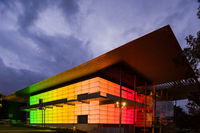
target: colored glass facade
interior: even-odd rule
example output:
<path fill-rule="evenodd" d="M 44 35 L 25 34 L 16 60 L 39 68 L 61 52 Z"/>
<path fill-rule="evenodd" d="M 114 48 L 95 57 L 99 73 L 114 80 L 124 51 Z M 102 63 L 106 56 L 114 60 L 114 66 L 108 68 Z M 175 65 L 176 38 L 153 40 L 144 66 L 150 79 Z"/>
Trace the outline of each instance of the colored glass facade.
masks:
<path fill-rule="evenodd" d="M 92 124 L 119 124 L 120 118 L 120 112 L 119 101 L 116 101 L 109 103 L 102 102 L 107 100 L 107 95 L 109 94 L 116 97 L 120 97 L 120 85 L 117 84 L 99 77 L 97 77 L 90 79 L 86 80 L 76 83 L 59 88 L 41 93 L 31 96 L 30 97 L 30 105 L 34 105 L 39 104 L 41 98 L 43 103 L 57 100 L 62 99 L 67 99 L 67 101 L 74 101 L 70 103 L 70 102 L 49 106 L 44 107 L 43 110 L 38 108 L 30 111 L 30 123 L 33 124 L 43 124 L 41 123 L 50 124 L 71 124 L 80 122 L 81 117 L 87 117 L 87 123 Z M 152 96 L 146 96 L 142 94 L 139 94 L 131 89 L 122 86 L 121 94 L 122 98 L 126 100 L 122 102 L 121 112 L 121 124 L 134 124 L 137 126 L 151 126 L 153 117 L 152 115 L 153 113 L 152 102 L 153 104 Z M 91 98 L 86 101 L 79 101 L 77 100 L 80 95 L 96 93 L 99 92 L 101 97 L 95 98 Z M 144 106 L 139 106 L 133 101 L 135 101 Z M 127 101 L 131 102 L 126 102 Z"/>

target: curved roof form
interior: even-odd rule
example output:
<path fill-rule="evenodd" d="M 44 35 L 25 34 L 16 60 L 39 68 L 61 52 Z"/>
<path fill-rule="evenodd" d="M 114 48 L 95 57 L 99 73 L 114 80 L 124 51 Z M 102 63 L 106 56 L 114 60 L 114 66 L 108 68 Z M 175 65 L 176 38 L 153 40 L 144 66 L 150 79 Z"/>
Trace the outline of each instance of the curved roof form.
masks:
<path fill-rule="evenodd" d="M 31 94 L 53 86 L 74 80 L 78 78 L 92 74 L 121 61 L 127 64 L 135 70 L 143 75 L 154 84 L 162 84 L 162 83 L 174 81 L 186 79 L 193 77 L 194 75 L 193 71 L 186 60 L 182 55 L 182 51 L 177 40 L 172 31 L 169 25 L 168 25 L 141 37 L 117 48 L 104 54 L 89 61 L 59 74 L 29 86 L 23 89 L 16 92 L 18 94 Z"/>

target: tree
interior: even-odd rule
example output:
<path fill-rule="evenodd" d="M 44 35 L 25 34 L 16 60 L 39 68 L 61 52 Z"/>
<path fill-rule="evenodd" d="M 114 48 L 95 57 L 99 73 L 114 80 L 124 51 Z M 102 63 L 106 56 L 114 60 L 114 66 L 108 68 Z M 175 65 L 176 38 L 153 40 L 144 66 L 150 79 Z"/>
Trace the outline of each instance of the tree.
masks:
<path fill-rule="evenodd" d="M 186 56 L 186 57 L 188 60 L 195 73 L 195 77 L 197 82 L 197 90 L 196 92 L 192 92 L 188 98 L 188 102 L 187 107 L 189 111 L 189 118 L 188 123 L 190 123 L 190 128 L 193 129 L 200 129 L 200 84 L 198 81 L 198 80 L 200 77 L 200 68 L 199 70 L 200 62 L 200 31 L 198 31 L 196 36 L 190 35 L 185 38 L 187 42 L 187 46 L 183 51 Z M 199 20 L 200 18 L 200 5 L 197 10 L 197 16 Z M 200 0 L 197 1 L 200 2 Z"/>
<path fill-rule="evenodd" d="M 182 108 L 178 106 L 174 106 L 174 110 L 176 115 L 175 116 L 175 123 L 178 128 L 183 129 L 188 129 L 189 128 L 188 121 L 189 117 L 188 114 L 184 112 Z"/>
<path fill-rule="evenodd" d="M 194 71 L 197 78 L 199 78 L 200 74 L 199 68 L 200 56 L 200 31 L 198 31 L 196 37 L 192 36 L 194 35 L 189 35 L 185 38 L 187 42 L 187 46 L 189 47 L 184 48 L 184 53 L 186 56 L 190 64 Z M 198 8 L 197 16 L 200 20 L 200 5 Z M 197 1 L 200 2 L 200 0 Z"/>
<path fill-rule="evenodd" d="M 199 5 L 197 15 L 200 20 L 200 7 Z M 197 1 L 200 2 L 200 0 Z"/>
<path fill-rule="evenodd" d="M 197 33 L 197 37 L 195 37 L 191 35 L 190 35 L 185 38 L 187 42 L 188 47 L 184 48 L 184 53 L 186 56 L 190 64 L 194 71 L 197 78 L 200 76 L 200 72 L 198 67 L 200 60 L 200 31 L 198 32 Z M 200 7 L 199 8 L 200 10 Z"/>
<path fill-rule="evenodd" d="M 2 108 L 2 105 L 3 95 L 0 91 L 0 108 Z"/>

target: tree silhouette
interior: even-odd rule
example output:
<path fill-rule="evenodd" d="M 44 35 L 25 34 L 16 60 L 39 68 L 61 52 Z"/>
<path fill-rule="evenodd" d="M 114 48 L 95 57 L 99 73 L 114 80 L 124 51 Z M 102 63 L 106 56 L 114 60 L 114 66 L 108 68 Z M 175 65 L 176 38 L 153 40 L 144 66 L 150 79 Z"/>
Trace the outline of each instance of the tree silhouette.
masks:
<path fill-rule="evenodd" d="M 188 47 L 184 48 L 183 54 L 184 53 L 195 73 L 196 79 L 198 79 L 200 78 L 200 72 L 199 68 L 200 64 L 200 31 L 198 31 L 196 35 L 197 36 L 189 35 L 185 38 L 187 42 L 187 46 Z M 199 130 L 200 128 L 200 84 L 197 80 L 197 91 L 190 94 L 188 98 L 188 102 L 187 107 L 189 111 L 188 122 L 187 122 L 192 130 L 193 129 Z M 197 16 L 199 20 L 200 18 L 200 5 L 197 10 Z M 197 1 L 200 2 L 200 0 Z"/>
<path fill-rule="evenodd" d="M 188 123 L 189 117 L 189 115 L 188 114 L 184 112 L 182 108 L 178 106 L 175 106 L 174 109 L 176 115 L 175 116 L 175 123 L 178 128 L 183 129 L 188 129 L 189 127 Z"/>

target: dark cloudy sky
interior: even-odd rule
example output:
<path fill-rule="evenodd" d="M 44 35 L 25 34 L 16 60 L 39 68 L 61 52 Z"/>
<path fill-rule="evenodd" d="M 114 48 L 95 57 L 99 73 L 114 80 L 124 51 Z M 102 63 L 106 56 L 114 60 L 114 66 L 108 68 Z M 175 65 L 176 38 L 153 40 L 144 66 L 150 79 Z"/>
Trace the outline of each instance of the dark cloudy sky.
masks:
<path fill-rule="evenodd" d="M 170 24 L 182 48 L 185 47 L 185 36 L 189 34 L 194 34 L 199 30 L 200 24 L 196 16 L 197 9 L 198 5 L 197 0 L 0 0 L 0 91 L 6 94 L 8 94 L 48 77 L 52 76 L 80 64 L 136 38 L 161 27 Z"/>

